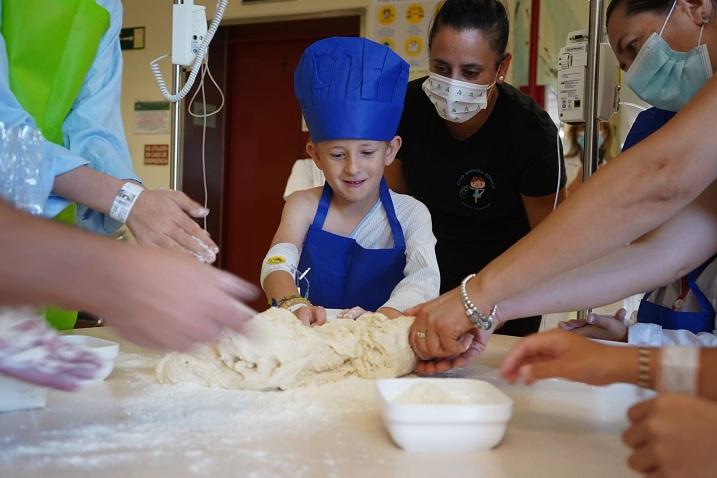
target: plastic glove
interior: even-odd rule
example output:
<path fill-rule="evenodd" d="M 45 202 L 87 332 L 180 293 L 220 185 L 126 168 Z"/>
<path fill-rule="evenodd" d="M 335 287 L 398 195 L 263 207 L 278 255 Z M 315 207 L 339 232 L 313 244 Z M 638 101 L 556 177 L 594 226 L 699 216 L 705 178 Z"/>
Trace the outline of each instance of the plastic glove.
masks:
<path fill-rule="evenodd" d="M 27 309 L 5 309 L 0 315 L 0 373 L 20 380 L 63 390 L 73 390 L 79 387 L 83 381 L 94 379 L 102 364 L 101 358 L 92 351 L 64 342 L 56 332 L 48 326 L 44 320 Z"/>

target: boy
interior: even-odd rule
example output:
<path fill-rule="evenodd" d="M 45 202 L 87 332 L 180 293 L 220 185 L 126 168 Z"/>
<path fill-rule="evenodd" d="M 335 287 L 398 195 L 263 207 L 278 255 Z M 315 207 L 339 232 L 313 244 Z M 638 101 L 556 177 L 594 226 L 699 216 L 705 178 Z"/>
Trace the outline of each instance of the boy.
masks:
<path fill-rule="evenodd" d="M 261 282 L 271 304 L 291 311 L 306 325 L 323 323 L 327 317 L 324 308 L 348 309 L 356 306 L 363 310 L 378 311 L 393 319 L 413 305 L 437 297 L 440 283 L 430 216 L 426 207 L 414 198 L 390 192 L 383 178 L 383 169 L 394 161 L 402 140 L 395 135 L 402 112 L 408 77 L 408 64 L 386 47 L 366 39 L 334 37 L 318 41 L 305 50 L 295 73 L 295 92 L 313 139 L 307 146 L 307 152 L 326 177 L 325 186 L 296 192 L 287 198 L 280 224 L 262 267 Z M 299 294 L 297 279 L 304 295 Z"/>

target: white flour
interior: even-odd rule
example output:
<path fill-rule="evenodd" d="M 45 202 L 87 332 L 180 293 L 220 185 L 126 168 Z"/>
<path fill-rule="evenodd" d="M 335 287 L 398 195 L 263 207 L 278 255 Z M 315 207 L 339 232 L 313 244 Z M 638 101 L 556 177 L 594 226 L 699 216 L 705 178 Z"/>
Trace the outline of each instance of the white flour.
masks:
<path fill-rule="evenodd" d="M 377 408 L 373 380 L 351 379 L 333 384 L 284 392 L 258 392 L 210 389 L 190 384 L 166 386 L 157 384 L 153 373 L 157 360 L 133 354 L 120 354 L 114 373 L 124 375 L 121 379 L 130 389 L 131 396 L 118 396 L 104 384 L 98 384 L 107 394 L 106 403 L 82 404 L 82 393 L 78 394 L 77 407 L 87 407 L 87 417 L 80 423 L 68 423 L 59 419 L 63 411 L 55 411 L 59 428 L 43 426 L 43 430 L 21 440 L 10 430 L 3 430 L 0 439 L 0 476 L 41 476 L 41 469 L 121 469 L 125 465 L 142 460 L 149 469 L 168 456 L 186 465 L 188 472 L 199 475 L 211 475 L 219 469 L 218 457 L 227 456 L 227 461 L 240 455 L 243 461 L 251 460 L 262 470 L 261 476 L 311 476 L 310 470 L 295 466 L 296 462 L 303 462 L 291 444 L 340 423 L 344 426 L 361 427 L 368 421 L 373 426 L 380 421 Z M 343 458 L 325 454 L 320 462 L 331 465 L 340 462 Z M 267 443 L 278 443 L 281 454 L 266 452 Z M 31 415 L 18 416 L 17 423 L 32 423 Z M 52 403 L 50 399 L 48 409 L 36 413 L 51 413 Z M 16 475 L 17 470 L 26 470 L 26 475 Z"/>
<path fill-rule="evenodd" d="M 431 383 L 418 383 L 409 387 L 391 401 L 401 404 L 466 404 L 470 402 L 460 397 L 455 396 L 441 386 Z"/>

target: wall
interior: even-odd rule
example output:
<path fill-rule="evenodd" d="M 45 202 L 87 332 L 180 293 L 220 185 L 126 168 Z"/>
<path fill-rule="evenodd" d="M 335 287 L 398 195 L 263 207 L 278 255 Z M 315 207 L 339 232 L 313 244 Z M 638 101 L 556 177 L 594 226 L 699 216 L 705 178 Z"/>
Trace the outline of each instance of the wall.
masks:
<path fill-rule="evenodd" d="M 145 26 L 145 48 L 141 50 L 131 50 L 123 52 L 124 66 L 122 109 L 130 149 L 136 171 L 149 187 L 169 187 L 169 166 L 143 165 L 144 144 L 170 144 L 170 135 L 138 135 L 133 133 L 133 110 L 135 101 L 161 101 L 162 97 L 159 91 L 149 68 L 149 61 L 171 51 L 171 0 L 123 0 L 124 10 L 123 26 L 128 27 Z M 223 24 L 231 24 L 325 15 L 364 13 L 372 0 L 290 0 L 251 5 L 242 4 L 237 0 L 229 2 Z M 169 84 L 171 80 L 171 65 L 168 59 L 161 64 L 165 79 Z M 213 15 L 216 2 L 212 0 L 201 0 L 197 2 L 207 6 L 208 18 Z"/>

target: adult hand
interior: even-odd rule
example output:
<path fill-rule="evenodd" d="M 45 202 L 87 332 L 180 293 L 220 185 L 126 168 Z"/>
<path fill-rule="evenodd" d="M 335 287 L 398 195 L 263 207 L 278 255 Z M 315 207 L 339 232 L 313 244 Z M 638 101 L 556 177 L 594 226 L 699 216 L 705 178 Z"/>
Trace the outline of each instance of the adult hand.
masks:
<path fill-rule="evenodd" d="M 32 309 L 7 309 L 0 314 L 0 374 L 7 375 L 20 380 L 63 390 L 74 390 L 84 381 L 94 379 L 102 364 L 101 358 L 92 351 L 65 342 L 54 330 L 50 329 L 44 319 L 38 317 Z"/>
<path fill-rule="evenodd" d="M 409 332 L 409 342 L 419 360 L 416 370 L 425 373 L 433 373 L 446 370 L 458 364 L 464 365 L 472 357 L 478 354 L 484 349 L 490 334 L 484 333 L 477 333 L 474 326 L 466 316 L 457 288 L 429 302 L 417 306 L 405 311 L 405 315 L 416 317 Z"/>
<path fill-rule="evenodd" d="M 202 262 L 213 263 L 219 250 L 206 231 L 190 218 L 203 218 L 210 212 L 180 191 L 156 189 L 143 191 L 138 198 L 127 220 L 127 225 L 137 240 L 138 244 L 149 244 L 165 248 L 174 249 L 194 256 Z"/>
<path fill-rule="evenodd" d="M 532 335 L 525 338 L 512 348 L 504 360 L 501 369 L 504 378 L 513 384 L 520 378 L 528 385 L 539 379 L 558 377 L 594 385 L 603 385 L 619 381 L 628 382 L 637 377 L 637 350 L 631 347 L 616 347 L 598 344 L 579 336 L 560 330 L 554 330 Z M 634 364 L 634 372 L 628 364 Z"/>
<path fill-rule="evenodd" d="M 322 325 L 326 323 L 326 311 L 324 307 L 320 306 L 315 306 L 311 305 L 313 306 L 308 306 L 297 309 L 294 313 L 299 320 L 306 326 L 317 325 Z"/>
<path fill-rule="evenodd" d="M 713 446 L 715 429 L 717 429 L 717 403 L 702 398 L 684 395 L 661 395 L 656 398 L 633 406 L 627 413 L 632 425 L 622 434 L 624 443 L 634 450 L 628 461 L 630 468 L 649 477 L 681 477 L 704 478 L 717 476 L 717 463 L 714 458 Z"/>
<path fill-rule="evenodd" d="M 627 342 L 628 336 L 628 327 L 623 323 L 627 312 L 623 307 L 612 316 L 593 314 L 589 314 L 586 320 L 578 319 L 567 321 L 563 321 L 559 323 L 559 328 L 585 337 L 612 341 Z"/>
<path fill-rule="evenodd" d="M 122 245 L 122 253 L 107 259 L 103 255 L 101 266 L 114 271 L 111 275 L 113 284 L 96 284 L 97 289 L 88 291 L 86 296 L 94 298 L 82 308 L 104 318 L 128 338 L 141 345 L 174 349 L 184 349 L 194 342 L 206 342 L 216 338 L 225 326 L 239 331 L 244 321 L 257 314 L 241 301 L 258 297 L 258 290 L 250 284 L 230 274 L 180 255 L 164 250 Z"/>
<path fill-rule="evenodd" d="M 455 356 L 442 359 L 422 360 L 417 360 L 416 370 L 418 373 L 430 375 L 447 371 L 454 368 L 464 367 L 475 357 L 484 351 L 491 333 L 474 329 L 467 333 L 460 339 L 470 343 L 466 351 Z"/>

